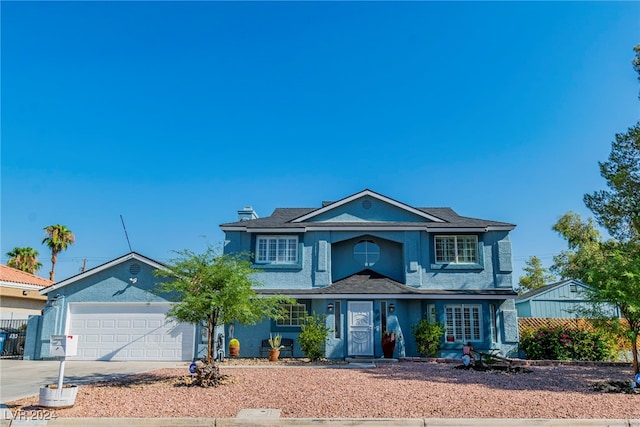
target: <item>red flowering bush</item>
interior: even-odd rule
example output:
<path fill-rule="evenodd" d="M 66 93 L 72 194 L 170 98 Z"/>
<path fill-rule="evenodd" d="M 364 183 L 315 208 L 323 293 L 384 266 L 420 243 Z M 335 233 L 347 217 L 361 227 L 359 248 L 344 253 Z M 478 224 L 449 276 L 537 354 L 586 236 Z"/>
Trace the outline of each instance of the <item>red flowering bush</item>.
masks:
<path fill-rule="evenodd" d="M 613 339 L 606 334 L 599 331 L 595 331 L 559 326 L 557 327 L 543 327 L 523 333 L 520 342 L 520 348 L 525 354 L 528 359 L 537 360 L 575 360 L 600 361 L 613 360 L 615 355 L 615 344 Z"/>

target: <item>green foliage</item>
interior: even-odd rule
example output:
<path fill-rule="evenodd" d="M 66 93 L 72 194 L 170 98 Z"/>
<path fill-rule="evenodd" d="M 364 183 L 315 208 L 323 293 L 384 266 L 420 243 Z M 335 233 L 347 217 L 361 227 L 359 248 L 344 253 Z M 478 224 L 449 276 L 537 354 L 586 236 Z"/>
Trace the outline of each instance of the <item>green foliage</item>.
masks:
<path fill-rule="evenodd" d="M 592 331 L 562 326 L 556 327 L 544 327 L 523 333 L 520 342 L 520 348 L 525 354 L 528 359 L 537 360 L 568 360 L 601 361 L 613 360 L 615 356 L 615 340 L 611 335 L 600 331 Z"/>
<path fill-rule="evenodd" d="M 585 205 L 593 212 L 598 224 L 606 228 L 611 235 L 621 242 L 634 241 L 640 241 L 640 121 L 634 126 L 628 129 L 627 133 L 616 134 L 608 160 L 604 162 L 599 162 L 601 176 L 605 179 L 609 190 L 598 191 L 584 196 Z"/>
<path fill-rule="evenodd" d="M 445 330 L 444 324 L 436 322 L 431 322 L 427 319 L 422 319 L 416 324 L 411 325 L 412 332 L 416 341 L 418 353 L 425 357 L 436 357 L 441 347 L 442 340 Z"/>
<path fill-rule="evenodd" d="M 522 269 L 526 274 L 519 279 L 519 287 L 518 291 L 520 294 L 545 286 L 546 284 L 555 280 L 555 276 L 547 273 L 547 268 L 542 267 L 540 259 L 536 256 L 532 256 L 525 262 L 526 266 Z"/>
<path fill-rule="evenodd" d="M 213 344 L 215 340 L 215 326 L 234 323 L 249 325 L 258 323 L 266 317 L 276 319 L 283 316 L 282 303 L 294 301 L 280 296 L 268 297 L 259 297 L 253 289 L 260 285 L 250 277 L 256 271 L 251 267 L 251 263 L 244 254 L 234 255 L 218 255 L 210 245 L 203 253 L 195 253 L 189 250 L 178 251 L 178 258 L 170 260 L 165 269 L 157 269 L 154 275 L 170 279 L 157 284 L 155 292 L 174 301 L 167 315 L 180 321 L 197 325 L 205 323 L 208 331 L 208 340 L 207 361 L 211 361 L 213 357 Z"/>
<path fill-rule="evenodd" d="M 640 122 L 636 122 L 626 133 L 617 134 L 611 145 L 611 152 L 606 162 L 599 162 L 600 172 L 609 189 L 584 195 L 584 203 L 593 213 L 598 223 L 605 228 L 616 240 L 601 241 L 598 233 L 593 226 L 591 220 L 584 224 L 576 214 L 565 214 L 554 227 L 568 242 L 569 250 L 562 253 L 555 258 L 555 266 L 564 277 L 579 279 L 590 286 L 589 299 L 595 303 L 610 303 L 616 305 L 621 315 L 628 323 L 627 335 L 630 341 L 635 375 L 640 372 L 638 361 L 638 337 L 640 333 Z M 635 57 L 632 62 L 634 69 L 640 75 L 640 45 L 634 46 Z"/>
<path fill-rule="evenodd" d="M 279 350 L 283 348 L 285 347 L 281 344 L 281 340 L 282 338 L 280 334 L 276 334 L 274 338 L 270 332 L 270 337 L 268 341 L 272 350 Z"/>
<path fill-rule="evenodd" d="M 240 345 L 240 343 L 238 339 L 237 339 L 234 338 L 229 341 L 229 346 L 230 348 L 239 347 Z"/>
<path fill-rule="evenodd" d="M 559 272 L 562 277 L 579 279 L 589 286 L 585 294 L 587 300 L 593 304 L 593 316 L 605 317 L 603 313 L 598 313 L 598 307 L 603 304 L 610 304 L 616 306 L 621 316 L 628 322 L 627 336 L 631 344 L 634 372 L 639 373 L 637 340 L 640 333 L 640 242 L 635 241 L 601 240 L 592 220 L 583 222 L 577 214 L 567 213 L 553 226 L 554 230 L 560 233 L 568 242 L 569 249 L 554 257 L 554 270 Z"/>
<path fill-rule="evenodd" d="M 326 326 L 326 316 L 313 313 L 312 315 L 307 317 L 301 327 L 301 331 L 298 337 L 298 342 L 303 353 L 312 361 L 319 360 L 324 354 L 324 346 L 328 338 L 329 332 L 332 330 Z"/>
<path fill-rule="evenodd" d="M 7 266 L 32 274 L 33 274 L 43 266 L 38 260 L 39 253 L 34 249 L 30 247 L 16 247 L 5 255 L 10 256 L 7 262 Z"/>
<path fill-rule="evenodd" d="M 57 257 L 60 252 L 67 250 L 69 246 L 75 243 L 75 236 L 65 225 L 56 224 L 43 228 L 47 235 L 43 240 L 42 243 L 46 245 L 51 251 L 51 263 L 50 280 L 54 281 L 54 273 L 55 265 L 57 261 Z"/>

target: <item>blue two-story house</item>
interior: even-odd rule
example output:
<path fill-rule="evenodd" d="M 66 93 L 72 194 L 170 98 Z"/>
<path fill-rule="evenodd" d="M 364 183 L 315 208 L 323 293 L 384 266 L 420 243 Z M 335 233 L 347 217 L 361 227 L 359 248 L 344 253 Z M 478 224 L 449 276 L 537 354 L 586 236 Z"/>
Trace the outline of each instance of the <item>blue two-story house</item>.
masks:
<path fill-rule="evenodd" d="M 332 329 L 325 350 L 326 358 L 337 359 L 360 356 L 382 357 L 381 336 L 386 329 L 397 333 L 396 357 L 419 356 L 410 327 L 424 317 L 441 322 L 447 327 L 442 342 L 441 357 L 457 357 L 464 342 L 471 341 L 476 349 L 497 350 L 506 355 L 515 350 L 518 342 L 518 326 L 514 300 L 517 295 L 512 288 L 512 260 L 509 233 L 516 225 L 461 216 L 451 209 L 414 207 L 369 190 L 365 190 L 334 202 L 324 202 L 316 208 L 277 208 L 270 216 L 261 218 L 249 207 L 238 212 L 238 221 L 220 225 L 225 234 L 224 253 L 252 252 L 257 273 L 255 277 L 262 285 L 255 290 L 263 295 L 280 294 L 295 298 L 296 304 L 287 305 L 288 317 L 277 321 L 266 321 L 256 326 L 245 327 L 234 324 L 233 335 L 241 341 L 241 357 L 258 357 L 260 342 L 274 332 L 295 339 L 305 316 L 313 312 L 326 315 L 327 325 Z M 297 345 L 294 356 L 302 356 Z"/>

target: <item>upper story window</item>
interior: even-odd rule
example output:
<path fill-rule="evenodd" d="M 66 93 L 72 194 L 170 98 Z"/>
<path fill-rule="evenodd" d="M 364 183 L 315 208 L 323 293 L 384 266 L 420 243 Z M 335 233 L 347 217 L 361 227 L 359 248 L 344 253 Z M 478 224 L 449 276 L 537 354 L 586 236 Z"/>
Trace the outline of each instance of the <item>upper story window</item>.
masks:
<path fill-rule="evenodd" d="M 298 261 L 298 238 L 289 236 L 262 236 L 257 238 L 256 249 L 256 263 L 296 264 Z"/>
<path fill-rule="evenodd" d="M 437 264 L 475 264 L 479 262 L 478 253 L 478 237 L 473 235 L 446 235 L 444 236 L 435 236 L 435 259 Z"/>
<path fill-rule="evenodd" d="M 379 260 L 380 256 L 380 250 L 379 246 L 370 240 L 362 240 L 354 246 L 353 253 L 355 260 L 366 267 L 371 267 Z"/>

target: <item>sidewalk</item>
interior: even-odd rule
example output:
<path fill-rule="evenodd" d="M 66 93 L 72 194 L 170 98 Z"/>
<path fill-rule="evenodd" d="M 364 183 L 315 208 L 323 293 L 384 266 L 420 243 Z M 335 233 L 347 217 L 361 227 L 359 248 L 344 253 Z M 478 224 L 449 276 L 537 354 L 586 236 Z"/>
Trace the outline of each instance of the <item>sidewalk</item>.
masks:
<path fill-rule="evenodd" d="M 299 419 L 273 418 L 269 419 L 249 418 L 196 418 L 192 419 L 178 418 L 136 418 L 64 418 L 48 421 L 4 420 L 0 421 L 0 426 L 8 426 L 12 427 L 23 426 L 85 426 L 100 427 L 104 426 L 123 427 L 293 427 L 394 427 L 398 426 L 409 427 L 640 427 L 640 419 L 631 420 L 619 419 L 339 419 Z"/>

